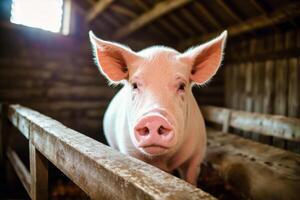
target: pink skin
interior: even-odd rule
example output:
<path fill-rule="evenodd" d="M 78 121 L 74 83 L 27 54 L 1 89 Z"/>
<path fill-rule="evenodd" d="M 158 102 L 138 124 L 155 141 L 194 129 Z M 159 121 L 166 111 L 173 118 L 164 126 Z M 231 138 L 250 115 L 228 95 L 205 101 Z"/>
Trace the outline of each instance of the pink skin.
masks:
<path fill-rule="evenodd" d="M 227 33 L 223 33 L 218 37 L 211 41 L 188 50 L 182 54 L 173 49 L 160 46 L 150 47 L 137 53 L 122 45 L 98 39 L 90 31 L 90 38 L 94 48 L 97 63 L 101 72 L 113 84 L 123 83 L 123 87 L 111 102 L 104 116 L 104 132 L 110 146 L 124 153 L 137 158 L 168 172 L 178 169 L 183 179 L 192 184 L 196 185 L 198 176 L 200 172 L 200 165 L 206 152 L 206 136 L 204 120 L 191 90 L 194 84 L 205 84 L 215 74 L 219 67 L 222 59 L 222 54 Z"/>

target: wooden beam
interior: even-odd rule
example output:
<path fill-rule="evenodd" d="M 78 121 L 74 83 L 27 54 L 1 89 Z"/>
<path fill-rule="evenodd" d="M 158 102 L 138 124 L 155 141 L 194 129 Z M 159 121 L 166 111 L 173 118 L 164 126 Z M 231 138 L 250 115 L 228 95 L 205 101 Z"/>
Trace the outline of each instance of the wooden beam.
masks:
<path fill-rule="evenodd" d="M 230 17 L 234 19 L 235 21 L 240 22 L 242 21 L 240 17 L 226 4 L 227 3 L 223 1 L 225 0 L 217 0 L 217 3 L 221 6 L 223 10 L 230 15 Z M 219 11 L 222 12 L 223 12 L 223 11 Z"/>
<path fill-rule="evenodd" d="M 26 190 L 29 196 L 31 196 L 31 177 L 29 172 L 17 154 L 17 153 L 10 148 L 8 148 L 7 151 L 7 156 L 10 162 L 16 173 L 22 184 Z"/>
<path fill-rule="evenodd" d="M 11 113 L 17 113 L 8 117 L 13 121 L 15 117 L 18 119 L 23 118 L 30 123 L 30 136 L 31 154 L 33 155 L 40 152 L 50 161 L 93 199 L 155 199 L 166 200 L 193 199 L 214 200 L 215 198 L 199 189 L 186 182 L 143 162 L 121 153 L 84 135 L 66 127 L 62 124 L 50 118 L 30 109 L 18 105 L 14 105 L 9 108 Z M 18 124 L 17 129 L 23 130 Z M 36 169 L 36 174 L 41 172 Z"/>
<path fill-rule="evenodd" d="M 220 24 L 216 19 L 203 5 L 201 5 L 203 4 L 197 1 L 196 0 L 193 4 L 193 8 L 200 13 L 205 16 L 210 23 L 212 23 L 215 28 L 221 28 L 221 26 Z"/>
<path fill-rule="evenodd" d="M 267 145 L 262 144 L 237 136 L 233 134 L 225 133 L 211 129 L 207 129 L 208 143 L 206 158 L 206 163 L 219 173 L 217 173 L 231 190 L 240 192 L 243 197 L 242 199 L 286 199 L 295 200 L 299 199 L 300 183 L 300 175 L 299 171 L 300 155 Z M 215 180 L 214 182 L 220 183 Z"/>
<path fill-rule="evenodd" d="M 117 32 L 113 37 L 115 39 L 120 39 L 128 35 L 142 27 L 154 20 L 165 14 L 166 14 L 175 9 L 186 4 L 192 0 L 166 0 L 155 5 L 154 8 L 143 14 L 138 18 L 130 22 L 126 25 L 120 28 Z"/>
<path fill-rule="evenodd" d="M 198 32 L 204 33 L 207 32 L 206 26 L 205 28 L 201 23 L 200 20 L 196 19 L 191 13 L 190 11 L 185 8 L 184 8 L 180 9 L 180 10 L 182 14 L 187 20 L 191 22 L 192 26 L 194 26 Z"/>
<path fill-rule="evenodd" d="M 300 119 L 295 118 L 291 118 L 277 115 L 273 115 L 256 113 L 252 113 L 244 111 L 240 111 L 229 109 L 222 108 L 211 106 L 203 106 L 202 109 L 206 120 L 215 123 L 220 124 L 224 124 L 228 119 L 228 112 L 230 112 L 230 117 L 229 122 L 227 126 L 246 131 L 257 133 L 264 135 L 271 136 L 288 140 L 295 141 L 300 141 Z"/>
<path fill-rule="evenodd" d="M 253 30 L 270 26 L 283 22 L 300 15 L 300 4 L 298 1 L 297 3 L 293 3 L 283 8 L 279 9 L 268 15 L 262 15 L 242 22 L 236 25 L 231 26 L 226 28 L 226 27 L 223 28 L 228 30 L 228 34 L 231 38 L 240 34 L 248 32 Z M 219 34 L 222 30 L 219 30 L 219 31 L 203 35 L 201 37 L 188 39 L 189 40 L 184 41 L 178 45 L 178 49 L 183 49 L 209 39 Z"/>
<path fill-rule="evenodd" d="M 48 199 L 48 161 L 35 147 L 34 143 L 34 139 L 33 130 L 30 135 L 31 135 L 31 137 L 29 143 L 30 164 L 31 184 L 31 195 L 30 195 L 33 200 L 41 200 Z M 58 157 L 61 152 L 57 152 Z"/>
<path fill-rule="evenodd" d="M 112 8 L 110 9 L 117 13 L 128 17 L 133 18 L 137 17 L 137 14 L 134 12 L 122 6 L 118 5 L 113 5 L 109 8 Z"/>
<path fill-rule="evenodd" d="M 181 18 L 179 17 L 174 13 L 173 13 L 169 15 L 169 20 L 170 18 L 171 22 L 174 22 L 171 24 L 175 24 L 174 26 L 176 27 L 177 24 L 178 30 L 178 28 L 183 31 L 188 35 L 191 36 L 196 34 L 195 30 L 194 29 L 193 30 L 191 26 L 187 26 L 187 24 L 183 22 Z"/>
<path fill-rule="evenodd" d="M 254 0 L 250 0 L 250 3 L 262 14 L 266 14 L 267 13 L 263 6 L 258 2 L 260 1 Z"/>
<path fill-rule="evenodd" d="M 157 19 L 157 23 L 161 26 L 172 35 L 178 38 L 182 38 L 182 35 L 172 26 L 164 19 L 160 18 L 162 19 Z M 132 0 L 139 8 L 145 12 L 148 12 L 150 10 L 145 2 L 141 0 Z M 163 37 L 168 38 L 169 36 L 165 34 L 163 34 Z M 152 26 L 158 30 L 161 30 L 159 29 L 154 26 Z M 163 32 L 165 32 L 164 30 Z"/>
<path fill-rule="evenodd" d="M 131 18 L 136 18 L 139 16 L 136 13 L 122 6 L 117 5 L 113 5 L 109 8 L 115 12 L 119 14 L 124 15 Z M 160 30 L 156 27 L 152 25 L 148 29 L 157 35 L 165 39 L 169 39 L 164 35 L 166 34 L 163 34 L 161 30 Z"/>
<path fill-rule="evenodd" d="M 93 5 L 93 6 L 89 12 L 87 14 L 86 18 L 87 22 L 91 22 L 94 18 L 106 9 L 114 0 L 100 0 L 100 1 Z"/>

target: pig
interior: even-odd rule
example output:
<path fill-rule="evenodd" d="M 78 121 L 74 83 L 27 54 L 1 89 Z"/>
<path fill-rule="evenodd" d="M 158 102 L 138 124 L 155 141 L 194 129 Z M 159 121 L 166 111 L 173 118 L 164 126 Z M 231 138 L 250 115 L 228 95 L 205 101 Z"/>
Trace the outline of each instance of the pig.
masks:
<path fill-rule="evenodd" d="M 112 85 L 123 84 L 122 89 L 114 96 L 105 113 L 103 123 L 104 133 L 109 145 L 119 151 L 143 161 L 169 173 L 178 170 L 180 176 L 189 183 L 196 185 L 200 169 L 206 150 L 206 132 L 204 120 L 197 103 L 192 93 L 192 86 L 206 84 L 216 73 L 221 63 L 227 34 L 227 30 L 214 39 L 201 45 L 193 47 L 182 53 L 166 46 L 152 46 L 138 52 L 135 52 L 128 47 L 117 43 L 103 40 L 98 38 L 90 30 L 89 35 L 94 52 L 96 63 L 100 71 Z"/>

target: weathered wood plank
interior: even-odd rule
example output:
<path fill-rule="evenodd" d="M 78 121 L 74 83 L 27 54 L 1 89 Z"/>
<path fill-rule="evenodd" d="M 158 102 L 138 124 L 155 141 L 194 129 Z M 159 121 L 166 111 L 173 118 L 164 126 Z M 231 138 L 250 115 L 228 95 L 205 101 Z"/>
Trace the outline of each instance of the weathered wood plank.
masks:
<path fill-rule="evenodd" d="M 263 113 L 268 114 L 274 113 L 273 112 L 273 106 L 274 88 L 274 63 L 272 60 L 268 60 L 265 64 L 265 72 L 266 70 L 264 84 L 265 91 L 263 103 Z"/>
<path fill-rule="evenodd" d="M 10 106 L 10 109 L 18 114 L 18 118 L 24 118 L 30 121 L 31 126 L 30 131 L 31 144 L 46 157 L 93 199 L 188 199 L 214 199 L 213 197 L 184 181 L 177 178 L 143 162 L 124 155 L 94 140 L 66 127 L 60 123 L 39 113 L 18 105 Z"/>
<path fill-rule="evenodd" d="M 219 23 L 216 18 L 206 9 L 202 3 L 198 1 L 194 1 L 192 5 L 194 6 L 192 6 L 196 11 L 197 12 L 198 12 L 204 15 L 207 20 L 212 24 L 213 24 L 214 27 L 220 29 L 221 27 L 220 21 Z"/>
<path fill-rule="evenodd" d="M 245 64 L 245 99 L 245 110 L 249 112 L 252 112 L 253 110 L 253 101 L 254 103 L 253 96 L 253 63 L 249 63 L 251 62 Z M 244 137 L 249 138 L 251 137 L 251 134 L 248 132 L 244 132 L 243 135 Z"/>
<path fill-rule="evenodd" d="M 268 15 L 263 15 L 250 19 L 229 27 L 227 28 L 228 34 L 231 37 L 237 36 L 237 35 L 257 29 L 280 23 L 281 22 L 291 19 L 291 17 L 295 17 L 300 15 L 299 2 L 295 3 L 293 3 L 277 10 L 272 13 Z M 179 49 L 183 49 L 192 45 L 198 43 L 202 42 L 214 37 L 220 33 L 220 31 L 216 32 L 202 35 L 202 36 L 185 40 L 178 45 Z"/>
<path fill-rule="evenodd" d="M 87 22 L 88 22 L 92 21 L 95 17 L 105 10 L 113 1 L 114 0 L 102 0 L 98 2 L 94 5 L 93 5 L 91 10 L 87 13 L 86 18 Z"/>
<path fill-rule="evenodd" d="M 229 7 L 225 1 L 221 0 L 217 0 L 216 2 L 221 6 L 223 12 L 224 11 L 226 13 L 237 22 L 241 22 L 242 21 L 240 17 Z"/>
<path fill-rule="evenodd" d="M 226 105 L 225 103 L 226 107 L 227 107 L 231 108 L 232 106 L 232 91 L 233 93 L 232 89 L 233 85 L 232 87 L 232 67 L 231 65 L 227 65 L 225 69 L 225 99 Z"/>
<path fill-rule="evenodd" d="M 150 10 L 140 16 L 139 18 L 135 19 L 119 29 L 113 37 L 113 38 L 118 39 L 122 38 L 131 33 L 144 26 L 152 21 L 169 12 L 191 1 L 192 0 L 168 0 L 156 4 L 153 9 Z"/>
<path fill-rule="evenodd" d="M 30 130 L 29 152 L 30 156 L 30 163 L 31 183 L 31 195 L 30 195 L 33 200 L 44 200 L 48 199 L 48 160 L 35 148 L 34 141 L 34 136 L 32 135 L 33 131 L 34 130 Z M 46 149 L 47 147 L 47 140 L 44 144 Z"/>
<path fill-rule="evenodd" d="M 215 123 L 219 124 L 223 124 L 223 123 L 226 118 L 226 111 L 230 110 L 231 114 L 230 121 L 230 126 L 241 130 L 254 132 L 269 136 L 274 136 L 276 137 L 294 141 L 300 141 L 300 119 L 281 116 L 272 115 L 256 113 L 251 113 L 243 111 L 239 111 L 216 107 L 212 106 L 202 106 L 201 109 L 203 113 L 205 120 Z"/>
<path fill-rule="evenodd" d="M 10 148 L 8 148 L 7 151 L 7 156 L 17 175 L 27 192 L 30 197 L 31 195 L 31 177 L 29 172 L 21 160 L 18 156 L 17 153 Z"/>
<path fill-rule="evenodd" d="M 238 109 L 239 104 L 239 100 L 238 85 L 238 65 L 233 65 L 232 68 L 232 88 L 231 88 L 233 92 L 232 101 L 232 108 Z"/>
<path fill-rule="evenodd" d="M 224 133 L 208 129 L 208 146 L 206 160 L 214 169 L 218 171 L 221 177 L 232 187 L 245 195 L 246 199 L 252 199 L 256 200 L 263 199 L 281 199 L 298 200 L 299 198 L 298 193 L 300 189 L 300 171 L 299 167 L 300 163 L 300 156 L 296 154 L 266 145 L 255 142 L 232 134 Z"/>
<path fill-rule="evenodd" d="M 9 121 L 7 116 L 8 112 L 8 105 L 6 104 L 0 104 L 1 110 L 1 116 L 0 131 L 0 187 L 1 185 L 4 189 L 5 187 L 5 185 L 3 185 L 6 181 L 7 176 L 6 173 L 7 159 L 6 155 L 7 149 L 7 139 L 8 125 Z"/>
<path fill-rule="evenodd" d="M 275 85 L 276 91 L 275 89 L 274 109 L 274 114 L 282 115 L 286 115 L 287 111 L 287 79 L 288 71 L 287 60 L 283 59 L 284 60 L 277 60 L 275 64 Z M 273 145 L 281 148 L 285 148 L 286 144 L 287 143 L 283 140 L 278 138 L 273 138 Z M 280 47 L 278 44 L 277 49 L 281 48 L 281 44 Z"/>
<path fill-rule="evenodd" d="M 300 70 L 299 59 L 295 58 L 293 58 L 289 60 L 289 66 L 288 93 L 288 104 L 287 102 L 288 108 L 288 116 L 293 117 L 300 117 L 300 89 L 299 85 L 300 75 Z M 288 141 L 287 144 L 287 149 L 294 152 L 300 153 L 300 142 L 292 142 Z"/>
<path fill-rule="evenodd" d="M 295 117 L 300 117 L 300 113 L 299 115 L 300 109 L 300 97 L 299 99 L 300 94 L 299 90 L 300 90 L 299 82 L 300 78 L 300 66 L 299 59 L 295 58 L 293 58 L 289 60 L 289 76 L 287 84 L 288 84 L 288 112 L 288 116 Z"/>

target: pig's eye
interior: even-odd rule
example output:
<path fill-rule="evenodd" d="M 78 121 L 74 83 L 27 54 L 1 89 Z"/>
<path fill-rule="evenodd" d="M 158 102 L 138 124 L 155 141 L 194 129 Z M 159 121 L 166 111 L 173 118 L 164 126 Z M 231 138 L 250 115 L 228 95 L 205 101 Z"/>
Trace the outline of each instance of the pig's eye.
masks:
<path fill-rule="evenodd" d="M 185 91 L 186 84 L 184 83 L 180 83 L 178 87 L 178 91 L 181 92 Z"/>
<path fill-rule="evenodd" d="M 138 89 L 138 87 L 137 83 L 132 83 L 132 87 L 134 90 Z"/>

